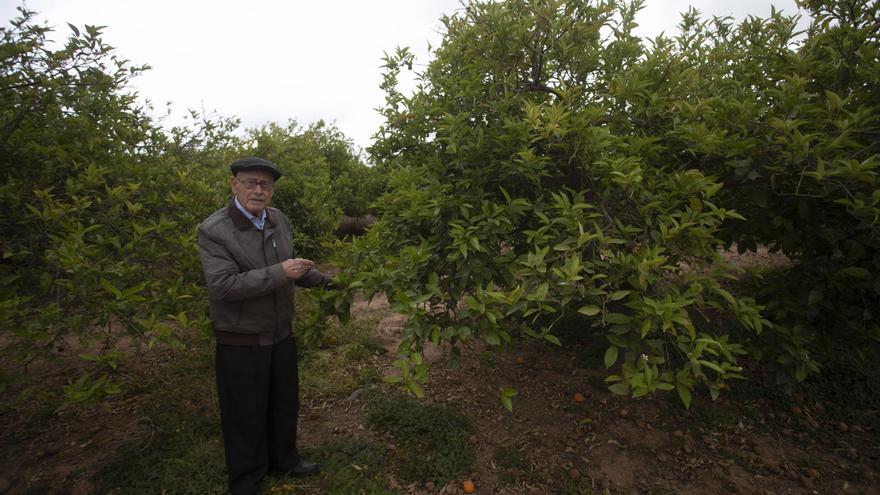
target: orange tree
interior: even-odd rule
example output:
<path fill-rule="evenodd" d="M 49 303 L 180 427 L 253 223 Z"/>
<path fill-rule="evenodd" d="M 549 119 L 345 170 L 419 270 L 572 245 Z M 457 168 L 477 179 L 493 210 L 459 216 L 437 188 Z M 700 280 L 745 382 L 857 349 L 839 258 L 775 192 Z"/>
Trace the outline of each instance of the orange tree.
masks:
<path fill-rule="evenodd" d="M 611 124 L 612 132 L 649 139 L 655 164 L 670 164 L 675 171 L 696 168 L 719 179 L 724 185 L 718 196 L 719 204 L 743 214 L 749 221 L 726 222 L 720 235 L 728 242 L 736 242 L 740 251 L 755 250 L 760 243 L 791 258 L 793 265 L 760 283 L 758 295 L 775 324 L 775 330 L 750 341 L 750 350 L 767 361 L 783 364 L 799 381 L 818 370 L 821 361 L 849 358 L 880 340 L 880 221 L 880 183 L 878 179 L 880 118 L 880 57 L 878 3 L 862 0 L 801 3 L 813 20 L 804 33 L 796 31 L 796 19 L 774 11 L 768 19 L 750 18 L 735 26 L 727 19 L 701 20 L 693 10 L 685 14 L 677 38 L 658 38 L 640 61 L 621 71 L 610 81 L 616 105 Z"/>
<path fill-rule="evenodd" d="M 644 63 L 647 51 L 632 33 L 638 3 L 512 0 L 498 3 L 468 2 L 460 13 L 443 19 L 446 35 L 411 96 L 397 91 L 399 71 L 412 67 L 412 56 L 403 48 L 386 58 L 384 124 L 371 151 L 374 160 L 390 171 L 389 190 L 377 203 L 382 218 L 357 248 L 358 285 L 386 293 L 393 308 L 409 316 L 401 346 L 401 380 L 417 394 L 426 370 L 418 352 L 424 340 L 456 342 L 480 339 L 495 347 L 525 336 L 561 344 L 554 331 L 560 323 L 602 333 L 608 343 L 604 364 L 615 371 L 608 379 L 614 392 L 636 396 L 675 389 L 686 405 L 696 387 L 705 385 L 713 397 L 740 375 L 741 342 L 767 329 L 768 323 L 754 299 L 731 295 L 720 283 L 732 274 L 718 260 L 721 226 L 744 218 L 718 203 L 722 184 L 696 167 L 661 160 L 655 135 L 624 130 L 613 124 L 619 116 L 641 111 L 622 99 L 618 77 Z M 719 314 L 728 314 L 737 328 L 714 321 Z M 504 390 L 501 401 L 509 407 L 514 390 Z"/>
<path fill-rule="evenodd" d="M 405 48 L 386 58 L 384 124 L 371 151 L 376 162 L 392 171 L 389 191 L 379 202 L 383 217 L 360 249 L 361 282 L 371 291 L 386 291 L 393 306 L 410 317 L 402 347 L 402 380 L 418 393 L 425 369 L 416 351 L 422 341 L 483 339 L 494 346 L 524 335 L 559 343 L 552 330 L 562 320 L 603 331 L 608 343 L 605 364 L 621 371 L 609 377 L 614 392 L 637 396 L 676 388 L 686 405 L 695 386 L 705 383 L 713 397 L 740 373 L 736 356 L 745 354 L 786 367 L 798 380 L 818 371 L 823 349 L 856 348 L 878 340 L 878 217 L 878 44 L 877 3 L 868 1 L 802 2 L 813 18 L 807 32 L 796 32 L 797 19 L 774 11 L 768 19 L 748 18 L 737 26 L 722 17 L 702 21 L 694 9 L 684 14 L 679 35 L 643 42 L 631 34 L 641 2 L 511 1 L 496 3 L 469 2 L 460 14 L 445 18 L 446 35 L 411 96 L 397 91 L 397 77 L 414 62 Z M 729 274 L 714 256 L 720 246 L 736 242 L 741 252 L 765 244 L 794 260 L 778 282 L 771 278 L 752 297 L 741 287 L 734 296 L 719 284 Z M 501 396 L 507 406 L 513 390 Z"/>
<path fill-rule="evenodd" d="M 340 223 L 343 213 L 352 216 L 364 216 L 369 210 L 369 204 L 379 194 L 383 185 L 378 171 L 364 164 L 354 151 L 352 143 L 334 126 L 320 121 L 304 128 L 291 120 L 286 127 L 273 123 L 248 131 L 240 144 L 241 154 L 261 156 L 273 161 L 290 179 L 284 179 L 272 203 L 287 214 L 295 228 L 294 245 L 299 255 L 321 259 L 328 251 L 325 247 Z"/>
<path fill-rule="evenodd" d="M 125 376 L 119 369 L 132 349 L 119 341 L 131 342 L 136 347 L 163 344 L 180 348 L 182 335 L 208 330 L 202 275 L 197 249 L 197 225 L 228 199 L 228 163 L 245 152 L 272 151 L 273 138 L 261 139 L 257 130 L 246 136 L 236 134 L 238 119 L 208 118 L 192 112 L 193 123 L 165 130 L 152 120 L 127 85 L 144 69 L 121 59 L 102 39 L 99 27 L 71 28 L 69 39 L 54 50 L 49 43 L 50 29 L 37 23 L 34 13 L 21 8 L 18 16 L 0 30 L 0 171 L 4 177 L 0 194 L 0 300 L 0 393 L 36 393 L 62 406 L 90 401 L 119 392 Z M 355 169 L 357 164 L 339 131 L 316 128 L 295 135 L 300 147 L 281 151 L 289 178 L 278 185 L 279 198 L 292 197 L 291 190 L 308 177 L 294 163 Z M 32 366 L 75 353 L 88 362 L 79 363 L 60 397 L 44 384 L 25 380 Z M 330 218 L 338 207 L 333 201 L 323 202 L 313 189 L 298 188 L 297 214 L 304 218 Z M 299 223 L 294 226 L 311 235 L 298 237 L 297 250 L 307 252 L 314 247 L 303 240 L 329 235 L 336 223 Z"/>
<path fill-rule="evenodd" d="M 21 8 L 18 17 L 0 31 L 0 99 L 4 110 L 0 118 L 0 170 L 5 178 L 0 191 L 0 207 L 3 211 L 0 241 L 0 325 L 3 337 L 0 391 L 23 380 L 32 365 L 80 349 L 81 358 L 91 362 L 82 376 L 72 376 L 62 395 L 65 404 L 89 401 L 119 391 L 119 376 L 114 373 L 126 354 L 116 343 L 125 336 L 144 346 L 161 342 L 179 347 L 179 334 L 205 326 L 205 318 L 192 302 L 202 293 L 194 227 L 223 196 L 215 186 L 223 181 L 206 151 L 230 145 L 223 122 L 214 122 L 195 130 L 179 128 L 166 134 L 153 123 L 126 85 L 144 69 L 121 59 L 102 41 L 100 28 L 70 26 L 71 36 L 57 49 L 48 48 L 49 28 L 37 24 L 34 13 Z M 38 383 L 17 390 L 52 394 Z"/>

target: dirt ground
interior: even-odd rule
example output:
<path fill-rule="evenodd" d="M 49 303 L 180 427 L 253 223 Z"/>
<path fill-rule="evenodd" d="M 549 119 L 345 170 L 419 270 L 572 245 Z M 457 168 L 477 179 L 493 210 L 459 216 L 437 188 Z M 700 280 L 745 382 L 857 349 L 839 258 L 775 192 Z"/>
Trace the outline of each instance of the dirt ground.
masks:
<path fill-rule="evenodd" d="M 826 405 L 795 396 L 789 408 L 760 398 L 737 399 L 725 398 L 716 403 L 702 401 L 689 412 L 677 403 L 677 398 L 633 400 L 609 394 L 602 381 L 607 374 L 601 367 L 601 356 L 592 350 L 602 344 L 585 341 L 572 348 L 561 349 L 536 343 L 497 353 L 476 345 L 466 349 L 459 367 L 444 367 L 447 353 L 431 345 L 424 350 L 426 360 L 434 362 L 425 390 L 427 402 L 446 405 L 465 414 L 476 428 L 470 439 L 477 461 L 472 478 L 480 493 L 517 494 L 555 493 L 567 486 L 591 487 L 595 493 L 650 494 L 804 494 L 880 494 L 880 434 L 871 426 L 839 422 L 822 416 Z M 372 437 L 363 419 L 360 401 L 345 401 L 334 404 L 312 405 L 303 422 L 303 444 L 319 444 L 345 433 Z M 389 350 L 394 348 L 401 318 L 389 313 L 380 322 L 378 334 Z M 404 493 L 462 493 L 457 480 L 444 487 L 412 485 L 399 488 Z M 499 391 L 506 386 L 518 390 L 512 414 L 500 406 Z M 386 301 L 378 299 L 370 305 L 359 304 L 354 311 L 387 313 Z M 513 467 L 498 453 L 518 458 Z M 384 372 L 393 373 L 390 353 Z M 548 489 L 547 479 L 554 480 L 554 488 Z"/>
<path fill-rule="evenodd" d="M 480 494 L 608 493 L 626 494 L 880 494 L 880 436 L 877 431 L 878 411 L 867 412 L 860 421 L 843 421 L 829 412 L 833 405 L 794 394 L 784 401 L 758 394 L 729 394 L 716 403 L 703 399 L 686 411 L 674 396 L 636 400 L 612 395 L 603 385 L 602 343 L 585 339 L 564 348 L 529 341 L 512 348 L 491 352 L 482 343 L 465 347 L 458 366 L 448 366 L 448 349 L 426 346 L 424 358 L 432 364 L 424 401 L 449 407 L 464 414 L 475 428 L 470 441 L 477 462 L 470 476 Z M 0 493 L 59 493 L 82 495 L 94 492 L 93 476 L 127 444 L 149 445 L 152 429 L 140 398 L 135 397 L 86 411 L 56 415 L 41 409 L 5 409 L 0 418 Z M 306 448 L 344 439 L 383 439 L 366 425 L 364 395 L 357 392 L 345 398 L 304 400 L 300 423 L 300 445 Z M 377 321 L 377 339 L 387 352 L 374 360 L 381 374 L 391 374 L 402 317 L 391 313 L 385 300 L 377 297 L 373 302 L 359 301 L 353 306 L 353 316 Z M 389 488 L 402 494 L 462 494 L 460 479 L 443 486 L 399 483 L 391 478 Z M 175 354 L 161 349 L 141 358 L 139 366 L 160 376 Z M 59 366 L 43 369 L 41 380 L 63 383 L 71 370 Z M 512 413 L 502 408 L 498 394 L 504 386 L 517 389 Z"/>
<path fill-rule="evenodd" d="M 30 494 L 55 493 L 75 495 L 85 495 L 95 492 L 91 479 L 119 448 L 134 443 L 149 444 L 153 430 L 148 417 L 143 414 L 145 397 L 135 395 L 105 402 L 95 407 L 55 411 L 38 395 L 29 399 L 18 401 L 22 404 L 13 410 L 5 406 L 0 416 L 0 494 L 26 493 Z M 79 377 L 82 362 L 74 354 L 49 364 L 37 362 L 31 371 L 31 379 L 50 385 L 43 388 L 59 390 L 69 379 Z M 175 357 L 174 352 L 167 349 L 157 349 L 140 355 L 135 367 L 121 371 L 121 375 L 145 377 L 162 375 L 162 371 Z"/>

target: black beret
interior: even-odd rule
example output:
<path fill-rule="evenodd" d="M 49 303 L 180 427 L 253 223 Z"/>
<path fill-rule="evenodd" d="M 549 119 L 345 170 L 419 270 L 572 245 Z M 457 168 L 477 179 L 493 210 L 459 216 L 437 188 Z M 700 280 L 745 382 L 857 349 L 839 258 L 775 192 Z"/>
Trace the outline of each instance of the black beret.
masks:
<path fill-rule="evenodd" d="M 249 157 L 236 160 L 229 166 L 233 175 L 235 175 L 240 171 L 251 170 L 263 170 L 273 175 L 274 180 L 278 180 L 282 175 L 276 166 L 269 161 L 261 158 L 253 157 Z"/>

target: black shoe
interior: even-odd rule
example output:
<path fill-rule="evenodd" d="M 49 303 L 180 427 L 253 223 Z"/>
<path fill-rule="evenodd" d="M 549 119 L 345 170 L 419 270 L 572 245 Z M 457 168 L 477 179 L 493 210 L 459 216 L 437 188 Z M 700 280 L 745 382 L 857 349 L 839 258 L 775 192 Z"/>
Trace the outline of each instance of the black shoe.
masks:
<path fill-rule="evenodd" d="M 270 470 L 269 474 L 271 475 L 275 474 L 279 475 L 297 477 L 299 478 L 314 475 L 319 472 L 319 468 L 318 464 L 301 461 L 299 464 L 287 470 Z"/>

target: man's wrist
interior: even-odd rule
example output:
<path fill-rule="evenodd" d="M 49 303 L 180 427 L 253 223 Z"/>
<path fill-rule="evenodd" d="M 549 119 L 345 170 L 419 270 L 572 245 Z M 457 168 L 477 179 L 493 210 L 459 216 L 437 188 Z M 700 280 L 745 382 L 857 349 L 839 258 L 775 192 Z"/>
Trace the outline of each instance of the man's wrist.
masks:
<path fill-rule="evenodd" d="M 272 279 L 279 283 L 283 282 L 287 280 L 287 274 L 282 262 L 268 267 L 268 271 L 271 279 Z"/>

